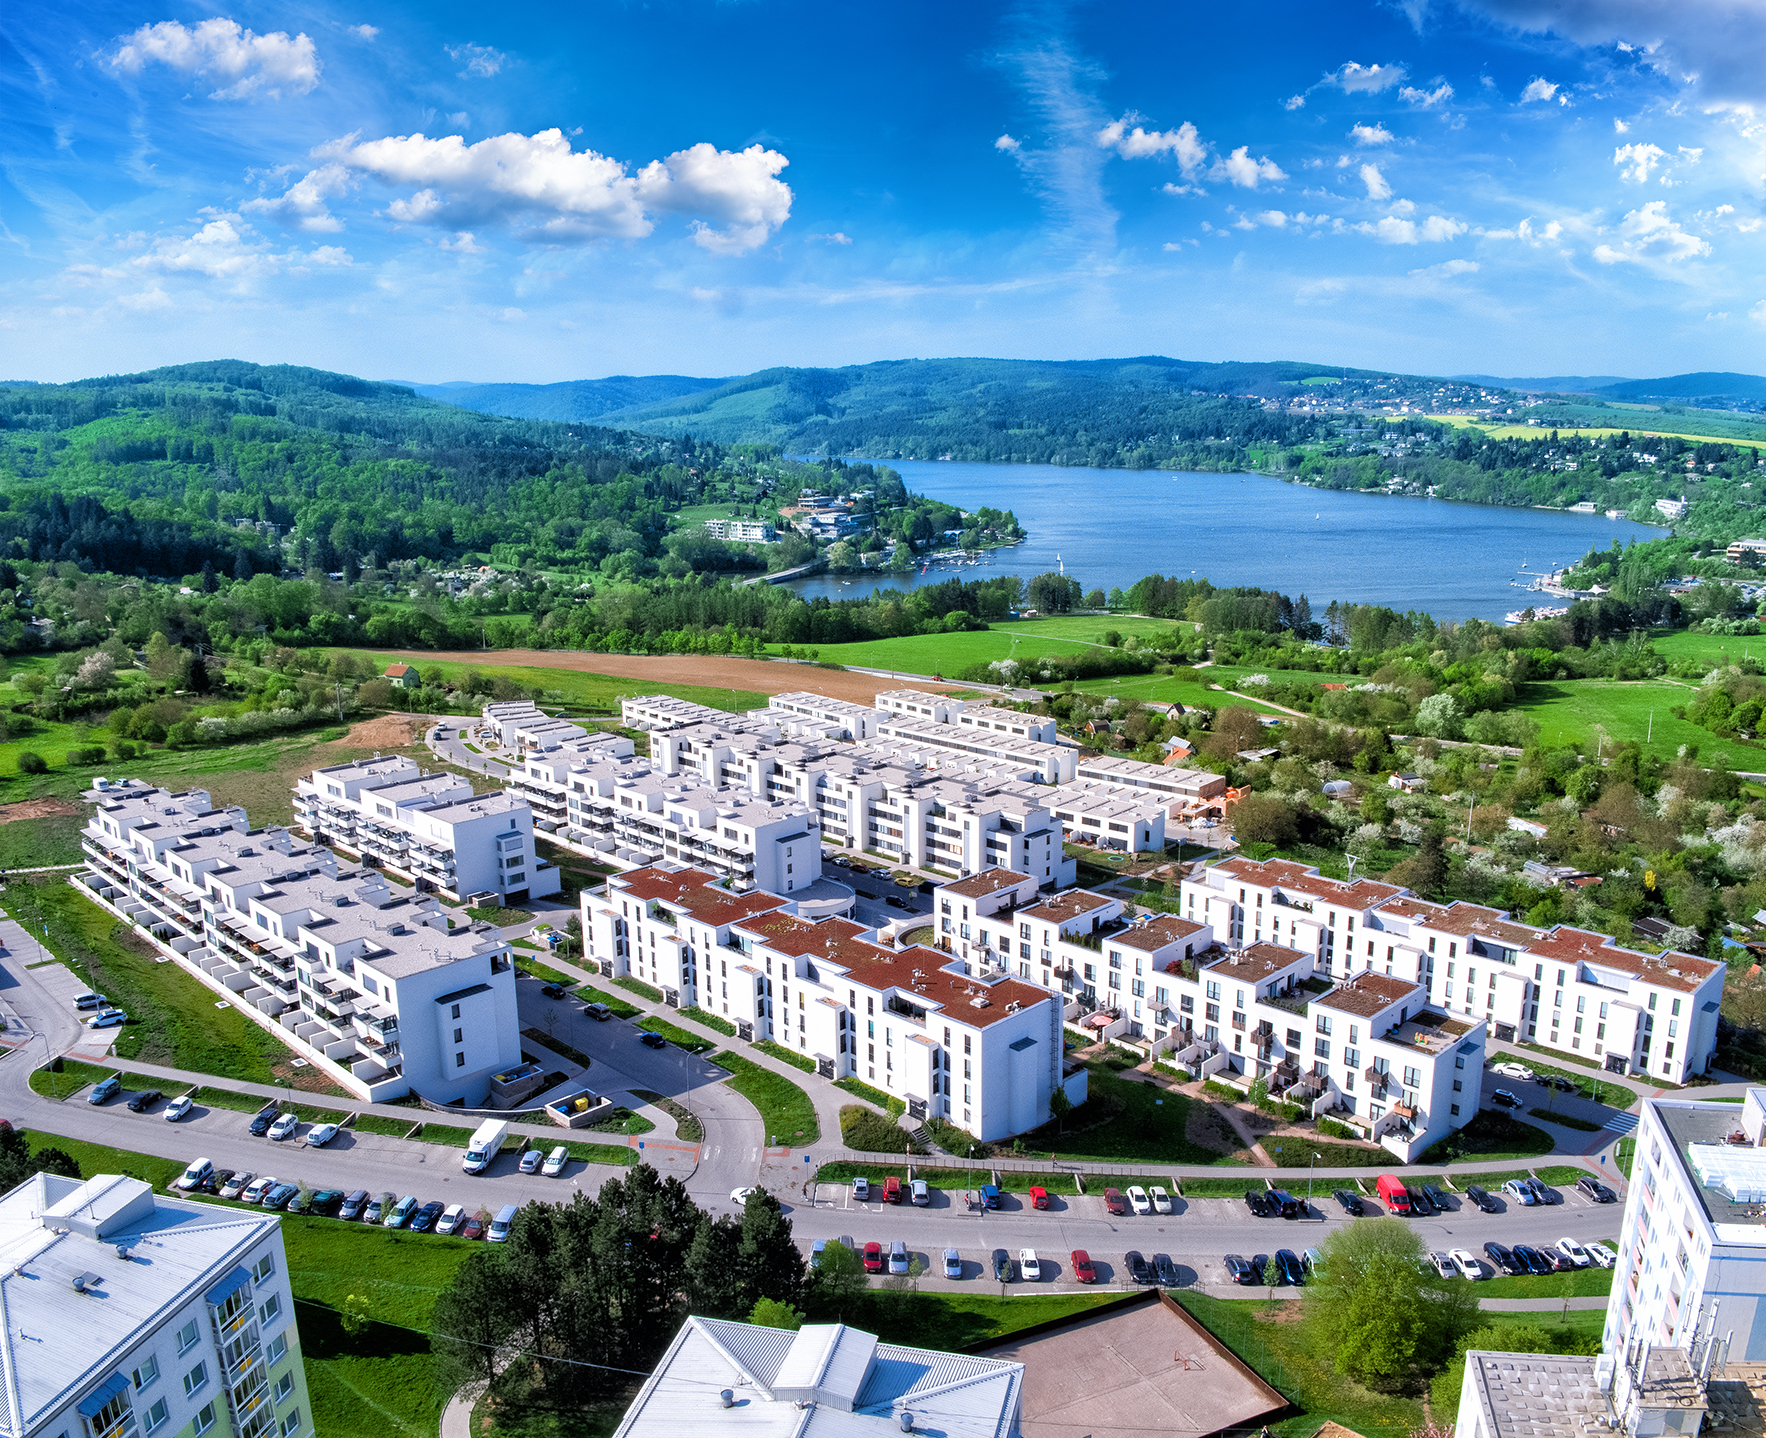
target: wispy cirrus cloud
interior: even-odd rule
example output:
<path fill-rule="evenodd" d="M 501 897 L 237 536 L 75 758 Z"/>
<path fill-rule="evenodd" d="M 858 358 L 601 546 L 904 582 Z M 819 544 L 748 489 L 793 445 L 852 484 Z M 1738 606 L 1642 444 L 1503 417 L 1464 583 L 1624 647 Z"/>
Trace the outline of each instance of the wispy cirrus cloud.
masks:
<path fill-rule="evenodd" d="M 489 46 L 472 43 L 461 44 L 445 47 L 445 52 L 451 60 L 465 67 L 458 73 L 460 78 L 492 78 L 501 71 L 509 59 L 508 55 Z"/>

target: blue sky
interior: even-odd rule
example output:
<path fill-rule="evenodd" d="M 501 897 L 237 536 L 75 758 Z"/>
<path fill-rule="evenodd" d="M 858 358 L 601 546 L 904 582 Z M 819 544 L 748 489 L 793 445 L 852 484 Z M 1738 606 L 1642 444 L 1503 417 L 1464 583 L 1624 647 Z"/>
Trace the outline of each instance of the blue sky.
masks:
<path fill-rule="evenodd" d="M 1426 373 L 1656 375 L 1694 369 L 1766 370 L 1766 0 L 1398 0 L 1394 3 L 809 4 L 694 0 L 501 6 L 302 0 L 208 8 L 173 0 L 83 4 L 17 0 L 0 11 L 0 378 L 60 379 L 219 356 L 312 364 L 380 378 L 550 381 L 615 373 L 735 374 L 773 364 L 835 365 L 906 356 L 1293 358 Z"/>

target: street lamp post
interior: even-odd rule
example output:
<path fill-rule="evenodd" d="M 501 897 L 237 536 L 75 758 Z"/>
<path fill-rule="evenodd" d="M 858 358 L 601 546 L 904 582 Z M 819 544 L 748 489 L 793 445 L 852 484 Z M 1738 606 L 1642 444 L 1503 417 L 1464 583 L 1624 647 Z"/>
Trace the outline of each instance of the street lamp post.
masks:
<path fill-rule="evenodd" d="M 1312 1195 L 1313 1169 L 1318 1157 L 1317 1153 L 1312 1153 L 1309 1162 L 1309 1173 L 1307 1193 L 1308 1201 L 1309 1206 Z"/>

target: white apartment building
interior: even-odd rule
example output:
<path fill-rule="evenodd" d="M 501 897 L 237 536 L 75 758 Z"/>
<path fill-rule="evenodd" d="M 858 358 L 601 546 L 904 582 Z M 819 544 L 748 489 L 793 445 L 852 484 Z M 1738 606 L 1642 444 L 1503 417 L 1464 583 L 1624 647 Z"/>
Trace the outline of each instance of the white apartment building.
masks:
<path fill-rule="evenodd" d="M 499 790 L 476 795 L 467 779 L 447 773 L 425 773 L 411 760 L 397 756 L 356 761 L 317 770 L 297 781 L 294 798 L 295 825 L 320 841 L 361 856 L 363 860 L 455 901 L 487 894 L 498 904 L 515 904 L 557 893 L 561 882 L 556 866 L 540 858 L 534 847 L 532 810 L 525 799 Z"/>
<path fill-rule="evenodd" d="M 789 893 L 818 882 L 821 866 L 820 821 L 810 806 L 784 797 L 757 797 L 745 787 L 732 787 L 695 769 L 667 768 L 631 755 L 631 742 L 618 736 L 598 735 L 541 755 L 531 754 L 508 777 L 509 791 L 532 806 L 540 828 L 554 841 L 575 851 L 638 866 L 662 860 L 710 867 L 738 888 L 758 888 Z"/>
<path fill-rule="evenodd" d="M 876 726 L 885 717 L 882 711 L 855 703 L 808 692 L 794 692 L 774 695 L 769 698 L 767 711 L 751 711 L 756 715 L 775 712 L 836 726 L 833 736 L 850 742 L 875 737 Z"/>
<path fill-rule="evenodd" d="M 1062 1086 L 1076 1105 L 1085 1097 L 1085 1070 L 1063 1059 L 1061 999 L 999 972 L 973 973 L 969 964 L 932 948 L 893 949 L 879 942 L 875 931 L 778 894 L 730 894 L 708 872 L 657 867 L 613 876 L 603 893 L 583 897 L 583 927 L 589 955 L 607 974 L 631 974 L 732 1023 L 744 1041 L 777 1041 L 813 1060 L 824 1078 L 855 1076 L 904 1100 L 912 1117 L 941 1116 L 988 1141 L 1046 1123 L 1053 1088 Z"/>
<path fill-rule="evenodd" d="M 928 747 L 1011 765 L 1032 774 L 1040 783 L 1051 784 L 1066 783 L 1075 777 L 1078 749 L 1068 745 L 1055 745 L 959 723 L 949 724 L 930 723 L 921 718 L 884 716 L 876 725 L 876 739 L 905 741 L 923 749 Z"/>
<path fill-rule="evenodd" d="M 1337 977 L 1376 971 L 1420 984 L 1431 1003 L 1489 1025 L 1499 1042 L 1522 1040 L 1598 1062 L 1612 1072 L 1646 1074 L 1678 1083 L 1706 1070 L 1713 1056 L 1725 966 L 1696 956 L 1674 953 L 1652 955 L 1621 948 L 1610 937 L 1561 925 L 1546 930 L 1516 923 L 1497 911 L 1464 902 L 1434 904 L 1372 880 L 1340 883 L 1300 864 L 1232 858 L 1182 882 L 1183 914 L 1210 926 L 1221 943 L 1233 948 L 1267 938 L 1313 954 L 1321 974 Z"/>
<path fill-rule="evenodd" d="M 703 526 L 711 537 L 732 542 L 759 543 L 774 543 L 777 536 L 774 524 L 770 521 L 731 519 L 707 519 Z"/>
<path fill-rule="evenodd" d="M 13 1438 L 305 1438 L 314 1428 L 278 1216 L 158 1196 L 146 1181 L 105 1174 L 81 1181 L 39 1173 L 0 1198 L 0 1297 L 7 1319 L 0 1345 L 7 1402 L 0 1409 L 0 1434 Z"/>
<path fill-rule="evenodd" d="M 1150 800 L 1164 804 L 1168 818 L 1187 820 L 1221 812 L 1221 802 L 1228 788 L 1224 776 L 1201 770 L 1147 762 L 1116 755 L 1100 755 L 1078 759 L 1074 777 L 1079 784 L 1108 785 L 1115 791 L 1142 791 Z"/>
<path fill-rule="evenodd" d="M 95 809 L 81 839 L 90 867 L 74 880 L 84 894 L 144 931 L 167 955 L 314 1065 L 362 1099 L 385 1100 L 414 1091 L 436 1102 L 483 1103 L 491 1075 L 520 1063 L 520 1045 L 511 949 L 494 926 L 454 923 L 435 898 L 394 889 L 377 869 L 345 869 L 329 849 L 295 843 L 285 829 L 247 830 L 242 810 L 214 810 L 202 790 L 174 795 L 133 780 L 85 794 Z"/>
<path fill-rule="evenodd" d="M 1715 1329 L 1734 1334 L 1728 1357 L 1732 1362 L 1766 1363 L 1766 1147 L 1766 1089 L 1751 1088 L 1740 1106 L 1676 1099 L 1643 1099 L 1602 1348 L 1611 1354 L 1639 1341 L 1660 1346 L 1687 1346 L 1703 1316 L 1717 1310 Z"/>
<path fill-rule="evenodd" d="M 572 741 L 586 739 L 588 731 L 569 721 L 546 716 L 530 701 L 487 702 L 482 709 L 483 725 L 493 730 L 504 747 L 513 751 L 530 750 L 544 751 Z"/>

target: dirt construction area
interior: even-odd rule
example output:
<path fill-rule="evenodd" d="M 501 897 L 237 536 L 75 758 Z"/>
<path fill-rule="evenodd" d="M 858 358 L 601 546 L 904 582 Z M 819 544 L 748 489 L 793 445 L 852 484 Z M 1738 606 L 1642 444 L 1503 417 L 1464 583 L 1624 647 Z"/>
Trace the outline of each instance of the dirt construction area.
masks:
<path fill-rule="evenodd" d="M 947 686 L 840 670 L 824 669 L 813 665 L 718 656 L 641 656 L 617 654 L 510 649 L 489 652 L 381 651 L 418 664 L 435 661 L 568 670 L 660 683 L 728 688 L 770 694 L 807 691 L 838 699 L 871 705 L 877 693 L 903 687 L 918 687 L 943 693 Z"/>

